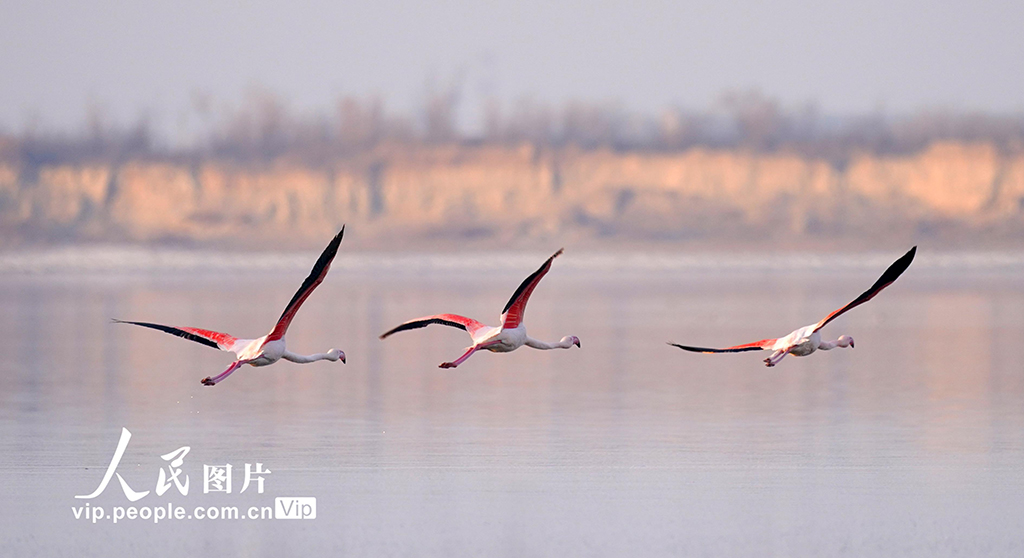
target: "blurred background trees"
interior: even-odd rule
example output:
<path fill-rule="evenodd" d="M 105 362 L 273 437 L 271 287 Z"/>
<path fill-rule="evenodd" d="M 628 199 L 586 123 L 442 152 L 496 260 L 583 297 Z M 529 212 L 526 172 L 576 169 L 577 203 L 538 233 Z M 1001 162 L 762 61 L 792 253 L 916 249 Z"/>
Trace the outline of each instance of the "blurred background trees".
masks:
<path fill-rule="evenodd" d="M 931 109 L 908 115 L 890 115 L 881 110 L 869 114 L 825 115 L 812 103 L 788 107 L 756 90 L 725 92 L 713 106 L 700 110 L 669 106 L 658 114 L 638 114 L 615 102 L 572 101 L 557 107 L 527 98 L 505 105 L 490 97 L 481 102 L 479 124 L 471 133 L 458 115 L 466 114 L 461 84 L 456 80 L 442 87 L 429 81 L 416 114 L 403 114 L 389 110 L 383 96 L 340 97 L 330 111 L 304 112 L 293 110 L 283 98 L 267 90 L 254 89 L 239 106 L 217 106 L 206 96 L 196 95 L 190 120 L 198 131 L 186 142 L 171 142 L 154 132 L 148 114 L 127 125 L 114 123 L 98 105 L 89 109 L 77 131 L 53 131 L 31 123 L 19 132 L 0 132 L 0 158 L 32 164 L 94 160 L 213 158 L 250 162 L 268 161 L 287 156 L 315 164 L 368 152 L 383 144 L 535 145 L 539 147 L 677 152 L 694 148 L 739 149 L 765 153 L 787 151 L 824 159 L 838 165 L 857 153 L 904 154 L 918 151 L 937 141 L 985 142 L 1007 152 L 1024 149 L 1024 115 L 973 113 Z"/>

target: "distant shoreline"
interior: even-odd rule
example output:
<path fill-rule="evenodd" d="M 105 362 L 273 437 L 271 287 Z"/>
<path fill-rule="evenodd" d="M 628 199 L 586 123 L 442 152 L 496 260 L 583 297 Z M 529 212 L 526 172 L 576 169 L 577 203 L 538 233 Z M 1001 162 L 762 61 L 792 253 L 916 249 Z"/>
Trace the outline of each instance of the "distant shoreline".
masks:
<path fill-rule="evenodd" d="M 936 143 L 918 153 L 906 155 L 856 155 L 841 167 L 807 155 L 698 148 L 678 153 L 650 153 L 492 146 L 392 146 L 319 166 L 288 159 L 252 164 L 211 160 L 183 163 L 131 160 L 118 163 L 45 164 L 30 168 L 17 162 L 0 163 L 0 248 L 21 248 L 102 243 L 250 249 L 314 248 L 347 223 L 346 246 L 381 250 L 538 249 L 556 244 L 619 249 L 833 250 L 864 251 L 921 243 L 952 249 L 1024 249 L 1024 153 L 1006 153 L 990 144 Z"/>

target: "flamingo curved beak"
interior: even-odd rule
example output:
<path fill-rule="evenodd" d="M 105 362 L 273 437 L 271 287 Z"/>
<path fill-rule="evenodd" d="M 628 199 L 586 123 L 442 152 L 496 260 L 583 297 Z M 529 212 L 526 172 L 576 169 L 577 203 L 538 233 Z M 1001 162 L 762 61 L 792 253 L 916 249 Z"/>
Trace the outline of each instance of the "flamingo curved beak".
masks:
<path fill-rule="evenodd" d="M 851 339 L 850 346 L 851 348 L 855 348 L 855 342 L 852 340 Z"/>
<path fill-rule="evenodd" d="M 343 352 L 342 352 L 339 359 L 343 364 L 345 364 L 347 363 L 346 356 Z"/>
<path fill-rule="evenodd" d="M 574 344 L 579 348 L 581 348 L 581 343 L 579 339 L 579 338 L 574 336 L 573 339 L 573 344 Z"/>

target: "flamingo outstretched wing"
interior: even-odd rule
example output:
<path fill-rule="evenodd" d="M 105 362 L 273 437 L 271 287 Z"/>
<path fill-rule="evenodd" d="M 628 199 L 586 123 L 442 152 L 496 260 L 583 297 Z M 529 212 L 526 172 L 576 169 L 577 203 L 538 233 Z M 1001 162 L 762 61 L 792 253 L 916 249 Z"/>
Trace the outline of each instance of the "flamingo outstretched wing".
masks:
<path fill-rule="evenodd" d="M 187 327 L 176 327 L 144 322 L 126 321 L 114 319 L 113 323 L 121 323 L 135 325 L 149 328 L 164 332 L 218 349 L 226 351 L 231 351 L 238 339 L 228 334 L 202 329 Z"/>
<path fill-rule="evenodd" d="M 508 302 L 502 312 L 501 319 L 502 327 L 508 329 L 518 327 L 522 321 L 525 312 L 525 308 L 530 296 L 537 285 L 550 269 L 553 259 L 557 257 L 563 253 L 563 249 L 559 249 L 536 271 L 525 279 L 517 289 Z"/>
<path fill-rule="evenodd" d="M 416 319 L 405 322 L 379 336 L 382 340 L 395 333 L 408 330 L 422 328 L 432 324 L 444 325 L 464 330 L 468 332 L 472 335 L 474 331 L 487 327 L 483 324 L 473 319 L 458 315 L 452 314 L 440 314 Z"/>
<path fill-rule="evenodd" d="M 284 336 L 292 320 L 300 307 L 318 285 L 322 283 L 338 250 L 344 234 L 344 225 L 340 232 L 335 236 L 322 253 L 309 274 L 284 310 L 275 327 L 267 337 L 267 341 L 277 340 Z"/>
<path fill-rule="evenodd" d="M 909 267 L 915 256 L 917 247 L 915 246 L 888 267 L 876 282 L 870 288 L 848 304 L 837 310 L 831 313 L 815 325 L 814 332 L 818 331 L 830 322 L 844 313 L 870 300 L 880 292 L 891 284 Z"/>
<path fill-rule="evenodd" d="M 731 353 L 753 351 L 770 349 L 778 339 L 765 339 L 756 342 L 724 348 L 710 348 L 687 346 L 674 343 L 668 343 L 668 344 L 687 351 L 705 353 Z"/>

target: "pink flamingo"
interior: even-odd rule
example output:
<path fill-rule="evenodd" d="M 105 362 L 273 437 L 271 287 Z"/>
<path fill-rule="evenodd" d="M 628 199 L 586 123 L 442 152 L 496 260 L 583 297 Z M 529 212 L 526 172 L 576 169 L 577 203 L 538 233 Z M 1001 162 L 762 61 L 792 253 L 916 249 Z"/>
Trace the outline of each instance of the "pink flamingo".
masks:
<path fill-rule="evenodd" d="M 870 288 L 848 304 L 831 313 L 819 322 L 798 329 L 784 337 L 776 339 L 766 339 L 751 343 L 720 349 L 686 346 L 674 343 L 668 344 L 688 351 L 706 353 L 731 353 L 762 350 L 773 350 L 772 354 L 764 361 L 768 367 L 776 366 L 788 353 L 797 356 L 807 356 L 818 350 L 826 351 L 837 347 L 844 348 L 854 348 L 854 339 L 844 334 L 834 341 L 822 341 L 820 331 L 823 327 L 844 313 L 870 300 L 880 292 L 891 284 L 909 267 L 915 256 L 917 247 L 915 246 L 892 264 Z"/>
<path fill-rule="evenodd" d="M 256 339 L 239 339 L 224 333 L 188 327 L 175 327 L 143 322 L 112 320 L 116 323 L 126 323 L 158 330 L 218 349 L 235 353 L 236 359 L 227 370 L 216 376 L 204 378 L 201 383 L 207 386 L 214 386 L 243 365 L 266 366 L 274 363 L 283 358 L 294 363 L 308 363 L 322 360 L 346 362 L 345 352 L 331 348 L 326 354 L 299 355 L 286 350 L 284 336 L 292 320 L 300 307 L 313 291 L 324 279 L 337 252 L 344 233 L 344 226 L 322 253 L 309 274 L 289 303 L 271 332 L 264 336 Z"/>
<path fill-rule="evenodd" d="M 428 316 L 405 322 L 381 335 L 381 340 L 397 332 L 425 327 L 431 324 L 439 324 L 466 330 L 472 338 L 473 344 L 456 361 L 440 363 L 439 368 L 454 368 L 463 362 L 478 350 L 486 350 L 494 352 L 511 352 L 524 345 L 540 350 L 565 349 L 581 346 L 579 338 L 575 336 L 566 336 L 556 343 L 548 343 L 527 337 L 523 319 L 526 305 L 530 296 L 537 285 L 550 269 L 553 259 L 564 251 L 560 249 L 536 271 L 523 281 L 506 305 L 500 318 L 501 327 L 490 327 L 470 318 L 453 314 L 443 314 Z"/>

